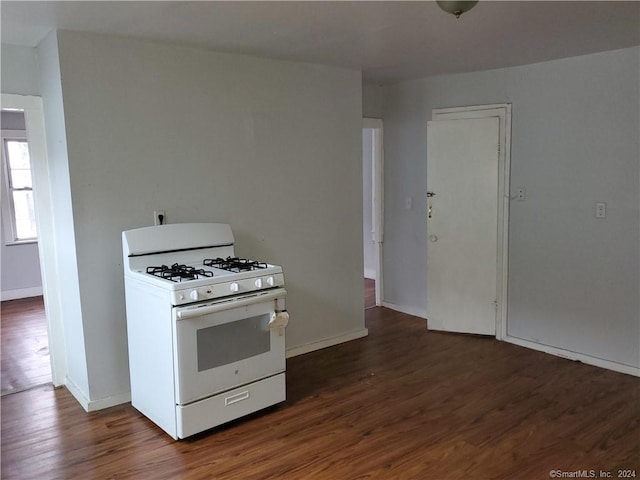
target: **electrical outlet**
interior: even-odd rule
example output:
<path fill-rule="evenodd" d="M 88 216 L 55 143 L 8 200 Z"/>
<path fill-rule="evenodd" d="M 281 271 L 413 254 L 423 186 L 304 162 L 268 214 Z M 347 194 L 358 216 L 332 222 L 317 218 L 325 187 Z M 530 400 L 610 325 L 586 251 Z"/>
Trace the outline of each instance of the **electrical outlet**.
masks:
<path fill-rule="evenodd" d="M 158 210 L 154 211 L 154 225 L 162 225 L 167 223 L 166 220 L 166 214 L 164 210 Z"/>
<path fill-rule="evenodd" d="M 604 202 L 599 202 L 597 203 L 596 204 L 596 210 L 595 214 L 596 218 L 606 218 L 606 214 L 607 204 Z"/>

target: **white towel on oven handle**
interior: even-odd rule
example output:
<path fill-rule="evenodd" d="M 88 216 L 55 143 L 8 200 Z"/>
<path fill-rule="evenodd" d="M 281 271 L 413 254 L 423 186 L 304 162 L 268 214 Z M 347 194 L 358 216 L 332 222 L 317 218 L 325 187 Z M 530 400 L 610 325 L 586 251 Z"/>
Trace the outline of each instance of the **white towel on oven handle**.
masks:
<path fill-rule="evenodd" d="M 288 311 L 284 310 L 282 311 L 277 311 L 273 313 L 269 322 L 268 327 L 271 329 L 277 328 L 281 337 L 284 333 L 284 329 L 288 324 L 289 320 L 289 316 Z"/>

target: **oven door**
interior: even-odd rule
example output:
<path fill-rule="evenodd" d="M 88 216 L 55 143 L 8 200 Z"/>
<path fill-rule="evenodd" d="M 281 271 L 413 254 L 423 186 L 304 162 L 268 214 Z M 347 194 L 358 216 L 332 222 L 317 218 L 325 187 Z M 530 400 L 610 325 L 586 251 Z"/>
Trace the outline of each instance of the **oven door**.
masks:
<path fill-rule="evenodd" d="M 186 307 L 175 307 L 173 315 L 174 337 L 174 370 L 176 389 L 176 404 L 184 405 L 239 386 L 285 371 L 285 344 L 284 329 L 269 329 L 269 323 L 275 312 L 284 308 L 285 289 L 281 289 Z"/>

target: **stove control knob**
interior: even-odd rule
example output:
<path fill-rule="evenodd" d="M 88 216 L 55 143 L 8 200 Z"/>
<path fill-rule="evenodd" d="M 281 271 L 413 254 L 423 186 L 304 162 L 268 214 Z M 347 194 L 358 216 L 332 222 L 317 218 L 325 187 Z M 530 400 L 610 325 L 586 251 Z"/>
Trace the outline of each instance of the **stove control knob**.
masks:
<path fill-rule="evenodd" d="M 261 278 L 259 278 L 255 280 L 254 284 L 256 288 L 262 288 L 263 284 L 263 283 Z"/>
<path fill-rule="evenodd" d="M 237 282 L 234 282 L 230 284 L 230 291 L 235 293 L 239 291 L 239 286 Z"/>
<path fill-rule="evenodd" d="M 275 285 L 275 281 L 273 276 L 268 276 L 270 277 L 267 277 L 266 281 L 269 286 L 273 286 Z"/>
<path fill-rule="evenodd" d="M 189 295 L 192 300 L 198 300 L 199 298 L 199 292 L 196 290 L 192 290 Z"/>

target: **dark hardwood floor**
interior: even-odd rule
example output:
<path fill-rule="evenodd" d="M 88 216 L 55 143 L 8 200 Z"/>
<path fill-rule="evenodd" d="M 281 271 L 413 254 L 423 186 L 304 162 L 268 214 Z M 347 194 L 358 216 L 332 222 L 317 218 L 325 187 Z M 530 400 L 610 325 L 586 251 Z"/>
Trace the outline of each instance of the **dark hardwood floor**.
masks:
<path fill-rule="evenodd" d="M 562 472 L 589 469 L 609 471 L 615 479 L 619 469 L 634 469 L 640 476 L 640 379 L 569 361 L 488 338 L 425 331 L 425 320 L 381 308 L 366 310 L 368 337 L 287 360 L 288 401 L 278 406 L 177 443 L 127 404 L 87 414 L 64 388 L 41 387 L 1 398 L 2 479 L 337 479 L 549 479 L 551 470 Z"/>
<path fill-rule="evenodd" d="M 51 371 L 49 355 L 47 332 L 47 324 L 42 296 L 2 302 L 0 306 L 1 310 L 0 338 L 1 388 L 1 395 L 13 393 L 51 382 Z"/>
<path fill-rule="evenodd" d="M 365 309 L 371 308 L 376 306 L 375 287 L 375 279 L 364 278 L 364 303 Z"/>

